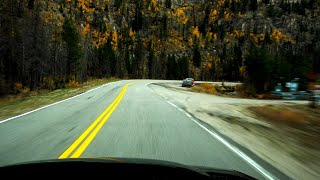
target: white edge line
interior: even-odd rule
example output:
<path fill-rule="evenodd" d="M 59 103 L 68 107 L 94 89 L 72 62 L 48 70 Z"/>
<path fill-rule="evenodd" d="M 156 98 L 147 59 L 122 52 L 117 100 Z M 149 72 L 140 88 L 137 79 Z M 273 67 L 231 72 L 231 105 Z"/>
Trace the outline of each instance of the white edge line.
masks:
<path fill-rule="evenodd" d="M 229 143 L 229 142 L 217 134 L 218 133 L 213 132 L 201 124 L 196 120 L 187 112 L 182 109 L 171 102 L 167 100 L 161 96 L 165 101 L 171 105 L 176 108 L 180 111 L 183 112 L 192 120 L 198 125 L 206 131 L 215 138 L 222 143 L 232 151 L 239 156 L 249 164 L 253 167 L 260 173 L 270 180 L 275 180 L 276 178 L 272 176 L 269 172 L 262 167 L 247 155 L 237 148 Z M 154 90 L 148 87 L 149 84 L 152 84 L 150 83 L 147 84 L 148 89 L 152 91 L 153 93 L 157 94 Z M 158 95 L 160 96 L 159 93 Z"/>
<path fill-rule="evenodd" d="M 91 89 L 85 92 L 69 98 L 53 103 L 39 108 L 22 114 L 6 119 L 2 121 L 0 121 L 0 124 L 17 118 L 24 116 L 29 114 L 46 108 L 52 106 L 69 100 L 80 96 L 86 94 L 90 92 L 98 89 L 103 87 L 107 85 L 114 84 L 112 83 L 118 82 L 116 81 L 114 82 L 110 82 L 97 87 L 93 89 Z"/>
<path fill-rule="evenodd" d="M 259 172 L 263 175 L 268 179 L 270 180 L 274 180 L 277 178 L 275 178 L 266 170 L 257 163 L 252 159 L 244 153 L 234 146 L 232 145 L 227 141 L 216 133 L 213 132 L 201 124 L 197 121 L 188 113 L 174 104 L 169 101 L 165 100 L 167 102 L 171 105 L 175 107 L 179 110 L 183 112 L 191 119 L 202 128 L 218 140 L 235 153 L 252 166 Z"/>

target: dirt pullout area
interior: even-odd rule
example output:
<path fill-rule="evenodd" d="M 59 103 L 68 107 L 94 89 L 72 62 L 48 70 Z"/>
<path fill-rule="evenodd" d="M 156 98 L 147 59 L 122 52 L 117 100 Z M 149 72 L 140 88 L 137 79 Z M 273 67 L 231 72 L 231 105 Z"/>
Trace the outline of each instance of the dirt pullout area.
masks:
<path fill-rule="evenodd" d="M 149 86 L 153 91 L 191 114 L 198 119 L 207 123 L 224 135 L 248 149 L 293 179 L 317 179 L 320 175 L 320 110 L 312 110 L 307 107 L 307 101 L 260 100 L 248 99 L 229 98 L 206 94 L 190 92 L 187 88 L 182 88 L 174 84 L 160 84 L 150 84 Z"/>

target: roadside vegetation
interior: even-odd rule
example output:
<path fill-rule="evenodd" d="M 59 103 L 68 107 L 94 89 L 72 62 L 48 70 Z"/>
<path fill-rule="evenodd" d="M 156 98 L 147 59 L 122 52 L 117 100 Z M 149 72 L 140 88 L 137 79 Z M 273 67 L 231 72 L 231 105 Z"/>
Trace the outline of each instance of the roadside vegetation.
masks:
<path fill-rule="evenodd" d="M 217 85 L 215 85 L 208 83 L 201 83 L 203 84 L 193 86 L 192 89 L 193 90 L 198 92 L 202 92 L 211 94 L 215 94 L 217 95 L 218 93 L 216 89 Z"/>
<path fill-rule="evenodd" d="M 310 108 L 309 106 L 303 105 L 291 105 L 287 106 L 281 105 L 283 106 L 271 105 L 268 105 L 264 106 L 260 106 L 250 107 L 249 109 L 254 112 L 259 116 L 264 118 L 272 122 L 277 123 L 284 124 L 300 128 L 304 128 L 309 126 L 313 126 L 313 128 L 320 128 L 320 111 L 317 109 Z"/>
<path fill-rule="evenodd" d="M 267 99 L 281 99 L 281 97 L 273 95 L 269 93 L 262 93 L 258 94 L 254 91 L 249 88 L 247 84 L 238 85 L 234 86 L 219 85 L 208 83 L 201 83 L 200 85 L 196 85 L 191 88 L 192 91 L 196 91 L 196 92 L 212 94 L 222 96 L 240 98 L 248 98 Z"/>
<path fill-rule="evenodd" d="M 263 157 L 274 165 L 293 178 L 304 179 L 315 179 L 319 176 L 320 158 L 320 113 L 319 109 L 310 108 L 307 104 L 300 105 L 287 103 L 289 104 L 278 104 L 254 106 L 243 106 L 241 111 L 251 115 L 247 118 L 244 118 L 231 124 L 235 129 L 231 130 L 237 140 L 240 138 L 235 136 L 243 136 L 242 144 L 248 147 L 256 153 Z M 256 123 L 246 121 L 250 117 L 254 118 Z M 239 130 L 239 127 L 243 128 L 243 132 Z M 251 144 L 255 141 L 254 146 Z"/>
<path fill-rule="evenodd" d="M 69 98 L 70 97 L 77 95 L 104 84 L 110 82 L 120 80 L 117 78 L 106 78 L 102 79 L 97 79 L 89 80 L 85 83 L 81 84 L 74 82 L 67 84 L 65 88 L 54 90 L 46 90 L 28 91 L 28 89 L 17 85 L 18 94 L 14 95 L 10 95 L 4 96 L 0 98 L 0 120 L 6 119 L 6 118 L 21 114 L 52 103 Z"/>
<path fill-rule="evenodd" d="M 259 117 L 259 120 L 267 122 L 274 125 L 274 129 L 270 129 L 270 130 L 266 136 L 273 137 L 269 134 L 278 135 L 286 140 L 278 140 L 285 146 L 290 149 L 285 150 L 291 153 L 289 154 L 303 163 L 307 163 L 305 159 L 310 159 L 314 164 L 307 162 L 315 169 L 319 167 L 320 138 L 320 110 L 312 108 L 306 105 L 282 105 L 268 105 L 248 107 L 249 110 Z"/>
<path fill-rule="evenodd" d="M 236 91 L 236 88 L 239 86 L 233 86 L 219 85 L 208 83 L 201 83 L 200 85 L 196 85 L 191 88 L 193 90 L 199 92 L 210 93 L 208 94 L 222 95 L 227 93 L 231 93 Z"/>

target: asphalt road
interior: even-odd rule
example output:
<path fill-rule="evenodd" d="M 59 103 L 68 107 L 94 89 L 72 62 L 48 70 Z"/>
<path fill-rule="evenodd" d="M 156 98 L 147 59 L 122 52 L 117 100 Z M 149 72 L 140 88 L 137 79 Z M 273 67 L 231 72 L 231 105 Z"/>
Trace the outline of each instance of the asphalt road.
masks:
<path fill-rule="evenodd" d="M 38 160 L 74 157 L 108 157 L 143 158 L 165 160 L 189 165 L 213 167 L 221 169 L 232 169 L 242 172 L 259 179 L 266 179 L 266 176 L 216 138 L 184 113 L 166 101 L 147 86 L 152 80 L 129 80 L 112 83 L 74 98 L 0 124 L 0 166 L 14 163 Z"/>

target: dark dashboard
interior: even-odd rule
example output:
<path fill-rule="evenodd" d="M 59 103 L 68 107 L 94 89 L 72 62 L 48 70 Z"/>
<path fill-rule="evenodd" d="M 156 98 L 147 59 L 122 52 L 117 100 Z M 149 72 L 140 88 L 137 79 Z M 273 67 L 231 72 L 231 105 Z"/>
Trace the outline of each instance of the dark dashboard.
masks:
<path fill-rule="evenodd" d="M 236 171 L 220 170 L 208 168 L 196 167 L 191 167 L 165 161 L 138 159 L 114 159 L 94 158 L 85 159 L 79 158 L 81 159 L 74 159 L 52 160 L 31 162 L 0 167 L 0 172 L 3 177 L 11 177 L 50 178 L 64 178 L 68 177 L 72 178 L 79 177 L 87 177 L 91 178 L 96 177 L 110 179 L 153 179 L 255 179 L 251 177 Z"/>

